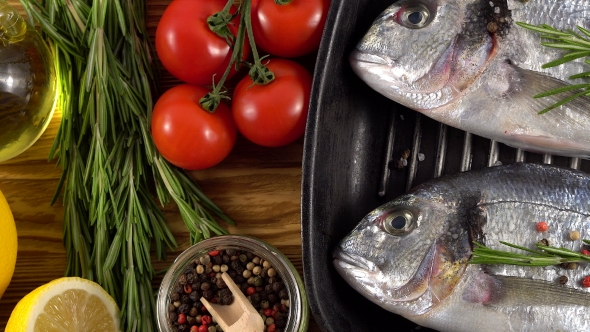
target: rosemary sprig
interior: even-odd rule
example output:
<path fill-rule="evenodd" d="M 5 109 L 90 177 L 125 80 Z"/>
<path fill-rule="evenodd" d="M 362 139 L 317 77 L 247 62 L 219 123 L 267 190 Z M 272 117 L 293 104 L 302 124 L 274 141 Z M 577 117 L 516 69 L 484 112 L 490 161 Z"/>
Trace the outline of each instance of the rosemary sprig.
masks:
<path fill-rule="evenodd" d="M 550 41 L 542 42 L 541 45 L 551 48 L 559 49 L 567 51 L 561 58 L 554 60 L 543 65 L 542 68 L 548 68 L 555 67 L 580 58 L 587 58 L 583 61 L 590 65 L 590 31 L 582 27 L 578 26 L 579 34 L 572 30 L 562 31 L 545 24 L 539 25 L 533 25 L 521 22 L 516 22 L 516 24 L 522 27 L 536 32 L 541 33 L 541 37 Z M 590 83 L 582 83 L 580 84 L 574 84 L 564 87 L 551 90 L 535 95 L 534 98 L 541 98 L 559 94 L 566 92 L 577 92 L 540 111 L 539 114 L 543 114 L 567 103 L 580 96 L 590 96 Z M 573 80 L 576 79 L 590 78 L 590 70 L 568 77 Z"/>
<path fill-rule="evenodd" d="M 67 264 L 66 275 L 78 275 L 98 282 L 114 297 L 121 309 L 122 329 L 126 331 L 155 331 L 155 302 L 151 281 L 155 273 L 151 261 L 152 246 L 157 259 L 164 259 L 167 248 L 175 249 L 177 244 L 151 191 L 154 187 L 158 200 L 162 206 L 173 200 L 178 206 L 189 231 L 192 244 L 213 235 L 226 233 L 215 221 L 214 215 L 227 222 L 233 223 L 200 189 L 184 172 L 170 165 L 156 150 L 149 131 L 153 101 L 152 92 L 154 77 L 149 39 L 145 30 L 146 0 L 20 0 L 30 20 L 40 25 L 53 53 L 59 82 L 58 87 L 60 95 L 58 106 L 62 112 L 61 123 L 49 157 L 57 160 L 63 171 L 52 205 L 61 195 L 65 209 L 63 224 Z"/>
<path fill-rule="evenodd" d="M 472 253 L 472 257 L 469 262 L 471 264 L 500 264 L 526 266 L 545 266 L 558 265 L 564 263 L 590 263 L 590 256 L 564 248 L 544 245 L 540 243 L 535 244 L 539 250 L 534 250 L 502 241 L 498 241 L 504 245 L 530 253 L 528 254 L 523 254 L 507 251 L 492 249 L 480 243 L 474 241 L 474 248 Z M 590 244 L 589 240 L 583 240 L 585 244 Z"/>

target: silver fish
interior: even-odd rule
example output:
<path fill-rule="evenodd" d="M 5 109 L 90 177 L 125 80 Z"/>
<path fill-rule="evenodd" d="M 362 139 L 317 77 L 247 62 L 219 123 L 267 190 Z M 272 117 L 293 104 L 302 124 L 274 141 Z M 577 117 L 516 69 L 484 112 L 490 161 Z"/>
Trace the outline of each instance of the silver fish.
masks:
<path fill-rule="evenodd" d="M 401 0 L 388 7 L 376 20 L 350 56 L 351 65 L 355 73 L 372 88 L 390 99 L 448 125 L 519 148 L 530 151 L 585 158 L 590 157 L 590 97 L 584 96 L 542 115 L 537 113 L 574 92 L 544 98 L 532 99 L 536 94 L 571 84 L 569 76 L 590 70 L 590 66 L 581 59 L 553 68 L 542 69 L 543 64 L 561 57 L 565 51 L 542 47 L 540 35 L 518 26 L 514 22 L 523 22 L 535 25 L 547 24 L 561 30 L 574 29 L 578 26 L 590 29 L 590 0 L 534 0 L 527 2 L 520 0 Z M 576 83 L 590 82 L 590 80 L 575 80 Z"/>
<path fill-rule="evenodd" d="M 581 283 L 584 277 L 590 275 L 590 264 L 582 264 L 572 271 L 557 266 L 537 267 L 469 264 L 474 240 L 494 249 L 519 252 L 498 242 L 503 241 L 535 249 L 535 243 L 546 238 L 552 246 L 561 247 L 579 252 L 583 247 L 581 240 L 574 241 L 569 238 L 570 231 L 578 230 L 583 238 L 590 238 L 590 175 L 584 172 L 544 165 L 516 163 L 452 175 L 432 180 L 416 187 L 406 194 L 370 212 L 334 250 L 334 266 L 339 273 L 354 289 L 373 302 L 420 325 L 443 331 L 590 331 L 590 293 Z M 546 221 L 550 229 L 542 234 L 536 230 L 536 223 Z M 564 275 L 568 280 L 564 286 L 557 281 Z"/>

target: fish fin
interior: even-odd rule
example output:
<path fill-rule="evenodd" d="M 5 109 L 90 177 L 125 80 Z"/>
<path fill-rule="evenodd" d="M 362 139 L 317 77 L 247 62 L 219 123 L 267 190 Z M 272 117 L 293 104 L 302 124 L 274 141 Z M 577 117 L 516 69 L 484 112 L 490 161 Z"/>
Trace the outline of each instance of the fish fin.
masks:
<path fill-rule="evenodd" d="M 535 99 L 533 96 L 557 89 L 565 89 L 572 86 L 566 82 L 542 73 L 521 68 L 507 61 L 493 69 L 502 74 L 496 76 L 504 78 L 488 83 L 486 89 L 487 93 L 501 99 L 508 99 L 514 112 L 521 112 L 526 113 L 533 117 L 543 117 L 543 123 L 551 124 L 551 128 L 569 128 L 575 131 L 585 130 L 587 126 L 586 122 L 590 115 L 590 96 L 581 95 L 574 98 L 574 96 L 584 90 L 577 89 Z M 569 154 L 588 158 L 587 143 L 561 139 L 554 136 L 523 132 L 521 127 L 517 125 L 512 127 L 507 127 L 504 134 L 519 142 L 518 147 L 523 147 L 534 152 L 569 151 Z M 573 98 L 572 100 L 545 113 L 538 114 L 542 111 L 552 107 L 556 104 L 561 102 L 565 98 Z M 536 149 L 539 145 L 545 147 L 543 151 Z"/>
<path fill-rule="evenodd" d="M 511 86 L 507 92 L 510 98 L 516 102 L 518 107 L 516 110 L 532 107 L 537 113 L 554 105 L 566 98 L 572 97 L 576 94 L 583 91 L 582 89 L 576 89 L 552 95 L 539 98 L 532 97 L 552 90 L 565 89 L 572 86 L 571 84 L 543 73 L 524 69 L 510 63 L 506 62 L 503 69 L 507 72 L 513 72 L 509 75 L 514 79 Z M 572 99 L 567 103 L 546 114 L 554 113 L 561 113 L 567 110 L 590 116 L 590 110 L 588 106 L 590 103 L 590 97 L 582 95 Z"/>
<path fill-rule="evenodd" d="M 590 293 L 586 292 L 554 282 L 516 277 L 495 275 L 493 278 L 500 282 L 501 296 L 497 296 L 492 305 L 501 305 L 518 306 L 525 305 L 576 306 L 590 306 Z"/>

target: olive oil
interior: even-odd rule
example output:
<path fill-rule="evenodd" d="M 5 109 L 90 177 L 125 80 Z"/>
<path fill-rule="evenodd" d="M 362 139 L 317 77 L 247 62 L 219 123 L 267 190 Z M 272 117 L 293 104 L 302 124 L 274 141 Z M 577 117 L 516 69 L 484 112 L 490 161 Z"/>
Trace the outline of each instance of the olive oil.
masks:
<path fill-rule="evenodd" d="M 50 51 L 40 36 L 18 13 L 4 1 L 0 0 L 0 162 L 14 157 L 26 150 L 42 135 L 50 121 L 54 111 L 56 99 L 56 79 L 55 70 Z"/>

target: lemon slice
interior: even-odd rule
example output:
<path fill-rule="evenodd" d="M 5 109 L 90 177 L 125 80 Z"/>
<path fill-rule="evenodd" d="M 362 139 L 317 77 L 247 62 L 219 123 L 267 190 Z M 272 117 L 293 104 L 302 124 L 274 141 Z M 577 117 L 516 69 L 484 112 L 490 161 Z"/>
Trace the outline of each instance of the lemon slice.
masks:
<path fill-rule="evenodd" d="M 113 298 L 98 284 L 89 280 L 75 277 L 65 277 L 57 279 L 39 287 L 21 299 L 14 309 L 7 323 L 6 332 L 102 332 L 119 331 L 119 310 Z"/>

